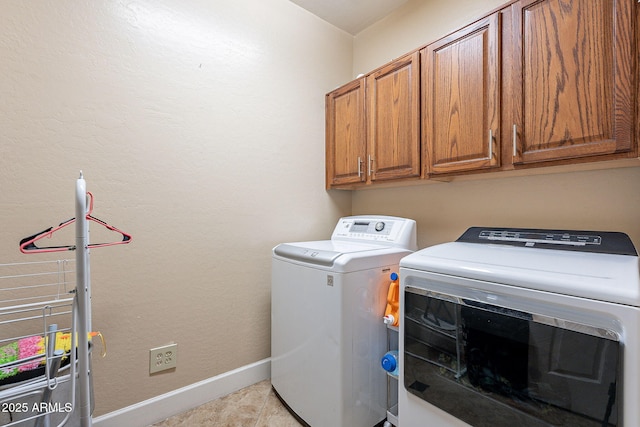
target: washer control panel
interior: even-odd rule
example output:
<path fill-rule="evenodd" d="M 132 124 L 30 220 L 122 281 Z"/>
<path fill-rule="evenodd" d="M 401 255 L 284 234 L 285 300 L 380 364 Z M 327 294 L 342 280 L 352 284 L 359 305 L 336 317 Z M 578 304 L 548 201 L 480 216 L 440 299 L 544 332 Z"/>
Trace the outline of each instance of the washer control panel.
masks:
<path fill-rule="evenodd" d="M 354 216 L 341 218 L 338 222 L 332 235 L 332 240 L 355 241 L 362 241 L 387 245 L 406 247 L 415 246 L 416 238 L 416 228 L 414 220 L 395 217 L 383 216 Z"/>

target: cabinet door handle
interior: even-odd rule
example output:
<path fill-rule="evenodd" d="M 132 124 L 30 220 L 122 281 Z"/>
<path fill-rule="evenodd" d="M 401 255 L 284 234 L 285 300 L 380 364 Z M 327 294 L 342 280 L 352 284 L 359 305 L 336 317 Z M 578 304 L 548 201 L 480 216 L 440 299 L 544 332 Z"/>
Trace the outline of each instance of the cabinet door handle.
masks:
<path fill-rule="evenodd" d="M 488 156 L 489 160 L 491 160 L 493 156 L 493 138 L 492 129 L 489 129 L 489 143 Z"/>
<path fill-rule="evenodd" d="M 371 176 L 373 172 L 373 166 L 372 166 L 374 159 L 370 156 L 372 155 L 368 155 L 368 175 Z"/>
<path fill-rule="evenodd" d="M 361 178 L 362 174 L 362 160 L 360 156 L 358 156 L 357 161 L 358 163 L 357 168 L 358 174 L 358 178 Z"/>
<path fill-rule="evenodd" d="M 517 155 L 517 124 L 514 124 L 513 127 L 513 157 L 516 157 Z"/>

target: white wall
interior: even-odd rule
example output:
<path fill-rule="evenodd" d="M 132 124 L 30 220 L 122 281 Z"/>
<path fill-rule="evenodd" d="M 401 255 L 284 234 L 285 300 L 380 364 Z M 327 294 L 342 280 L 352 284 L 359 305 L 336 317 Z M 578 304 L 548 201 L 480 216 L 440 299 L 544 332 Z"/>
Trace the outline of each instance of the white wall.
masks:
<path fill-rule="evenodd" d="M 270 249 L 279 242 L 326 238 L 339 216 L 350 214 L 350 193 L 324 191 L 324 94 L 351 78 L 352 38 L 286 0 L 134 0 L 103 1 L 79 0 L 2 0 L 0 6 L 0 263 L 49 259 L 53 256 L 19 254 L 18 240 L 73 216 L 74 182 L 82 168 L 90 191 L 96 196 L 94 215 L 134 235 L 132 244 L 92 250 L 93 325 L 107 337 L 108 358 L 93 357 L 97 416 L 270 356 Z M 174 341 L 179 345 L 177 371 L 148 376 L 148 349 Z M 73 252 L 59 256 L 73 258 Z"/>
<path fill-rule="evenodd" d="M 414 187 L 353 191 L 353 215 L 372 212 L 412 217 L 418 222 L 418 246 L 423 247 L 455 239 L 470 226 L 532 227 L 537 228 L 612 230 L 629 233 L 636 246 L 640 248 L 640 167 L 626 169 L 577 172 L 551 175 L 507 178 L 500 175 L 493 175 L 493 179 L 422 185 Z M 354 42 L 354 72 L 365 73 L 416 48 L 433 41 L 467 24 L 504 4 L 504 0 L 411 0 L 394 13 L 358 34 Z"/>

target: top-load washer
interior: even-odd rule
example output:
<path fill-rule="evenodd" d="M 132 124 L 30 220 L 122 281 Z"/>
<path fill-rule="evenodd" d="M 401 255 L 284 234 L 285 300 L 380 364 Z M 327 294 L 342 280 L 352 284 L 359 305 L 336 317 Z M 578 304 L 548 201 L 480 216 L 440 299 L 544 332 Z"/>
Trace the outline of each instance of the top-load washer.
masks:
<path fill-rule="evenodd" d="M 385 216 L 354 216 L 342 218 L 338 221 L 330 240 L 279 244 L 273 250 L 272 267 L 271 382 L 278 395 L 297 416 L 312 427 L 372 427 L 386 417 L 386 374 L 380 366 L 380 358 L 385 353 L 387 344 L 386 328 L 383 319 L 390 274 L 397 271 L 400 259 L 416 249 L 416 225 L 414 220 Z"/>

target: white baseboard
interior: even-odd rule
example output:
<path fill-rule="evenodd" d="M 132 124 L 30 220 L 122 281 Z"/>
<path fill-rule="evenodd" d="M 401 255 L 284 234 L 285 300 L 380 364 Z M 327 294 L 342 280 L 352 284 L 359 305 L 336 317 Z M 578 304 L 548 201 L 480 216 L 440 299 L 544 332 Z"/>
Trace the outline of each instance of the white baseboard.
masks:
<path fill-rule="evenodd" d="M 256 383 L 270 378 L 270 358 L 262 360 L 170 392 L 103 415 L 93 419 L 93 427 L 120 427 L 124 426 L 137 427 L 144 427 L 160 421 L 241 389 Z"/>

